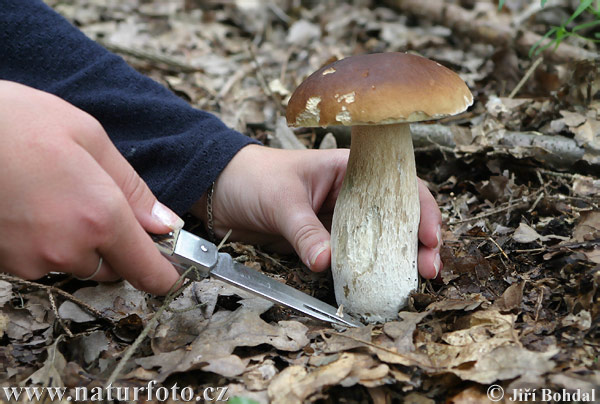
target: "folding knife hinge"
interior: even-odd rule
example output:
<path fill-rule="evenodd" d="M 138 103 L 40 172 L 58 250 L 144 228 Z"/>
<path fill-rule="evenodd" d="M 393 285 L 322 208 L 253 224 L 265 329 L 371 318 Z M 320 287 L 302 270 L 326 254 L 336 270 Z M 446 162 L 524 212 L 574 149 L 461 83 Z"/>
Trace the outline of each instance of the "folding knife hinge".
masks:
<path fill-rule="evenodd" d="M 178 230 L 167 234 L 151 236 L 157 247 L 166 258 L 175 266 L 179 273 L 183 273 L 192 267 L 196 269 L 187 274 L 189 278 L 194 279 L 203 278 L 209 276 L 211 270 L 216 266 L 218 259 L 218 252 L 216 246 L 212 243 L 184 230 Z"/>

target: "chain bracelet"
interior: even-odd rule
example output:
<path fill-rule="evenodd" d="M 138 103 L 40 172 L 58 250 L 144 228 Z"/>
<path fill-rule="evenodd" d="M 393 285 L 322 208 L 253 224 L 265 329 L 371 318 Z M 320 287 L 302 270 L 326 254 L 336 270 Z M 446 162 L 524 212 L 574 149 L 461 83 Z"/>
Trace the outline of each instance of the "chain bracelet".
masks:
<path fill-rule="evenodd" d="M 213 203 L 213 196 L 215 183 L 213 181 L 207 191 L 207 221 L 206 225 L 210 241 L 213 242 L 217 239 L 214 232 Z"/>

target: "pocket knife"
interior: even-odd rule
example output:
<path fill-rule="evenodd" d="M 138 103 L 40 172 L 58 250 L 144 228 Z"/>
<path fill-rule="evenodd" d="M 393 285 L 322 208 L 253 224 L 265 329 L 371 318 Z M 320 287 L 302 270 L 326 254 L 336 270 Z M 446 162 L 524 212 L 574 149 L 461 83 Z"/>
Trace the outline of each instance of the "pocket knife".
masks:
<path fill-rule="evenodd" d="M 152 234 L 151 237 L 160 251 L 175 267 L 181 274 L 193 266 L 198 270 L 190 272 L 188 278 L 198 280 L 196 274 L 203 278 L 210 276 L 281 305 L 298 311 L 311 317 L 324 321 L 350 327 L 359 327 L 363 325 L 346 314 L 339 314 L 336 308 L 298 290 L 254 270 L 236 261 L 227 253 L 218 252 L 216 245 L 185 230 L 179 230 L 161 235 Z"/>

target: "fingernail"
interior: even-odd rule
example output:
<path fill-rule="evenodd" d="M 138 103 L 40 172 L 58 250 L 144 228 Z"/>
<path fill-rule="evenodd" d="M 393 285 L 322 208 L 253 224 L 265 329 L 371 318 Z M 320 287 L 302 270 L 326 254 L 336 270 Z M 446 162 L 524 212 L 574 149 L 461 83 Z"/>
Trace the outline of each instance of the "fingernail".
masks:
<path fill-rule="evenodd" d="M 441 262 L 441 258 L 439 253 L 437 253 L 434 260 L 435 275 L 434 277 L 435 279 L 438 275 L 440 270 Z"/>
<path fill-rule="evenodd" d="M 152 216 L 163 224 L 169 227 L 173 230 L 177 230 L 182 228 L 184 224 L 184 221 L 170 209 L 161 203 L 157 200 L 154 204 L 151 212 Z"/>
<path fill-rule="evenodd" d="M 313 266 L 321 253 L 331 246 L 329 241 L 325 241 L 323 242 L 322 242 L 318 249 L 317 248 L 316 252 L 311 255 L 309 265 L 310 263 L 309 268 Z"/>
<path fill-rule="evenodd" d="M 441 225 L 438 224 L 437 229 L 436 238 L 437 236 L 437 244 L 436 249 L 440 248 L 442 244 L 442 240 Z"/>

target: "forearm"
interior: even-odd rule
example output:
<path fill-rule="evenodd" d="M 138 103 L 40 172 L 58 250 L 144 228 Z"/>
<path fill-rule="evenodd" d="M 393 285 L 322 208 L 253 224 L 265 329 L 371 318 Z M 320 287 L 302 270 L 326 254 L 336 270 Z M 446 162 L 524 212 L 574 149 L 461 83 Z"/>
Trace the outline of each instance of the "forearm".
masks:
<path fill-rule="evenodd" d="M 238 151 L 253 140 L 228 128 L 213 115 L 193 108 L 162 86 L 132 69 L 119 57 L 102 48 L 41 2 L 36 0 L 4 0 L 0 9 L 0 78 L 18 82 L 55 94 L 95 117 L 102 125 L 117 147 L 149 185 L 158 198 L 179 213 L 188 211 Z"/>

